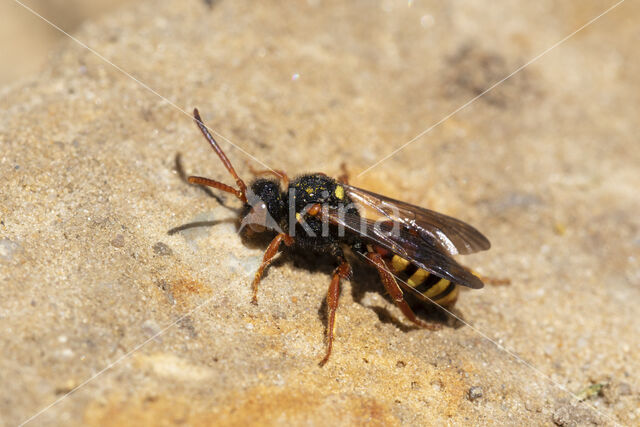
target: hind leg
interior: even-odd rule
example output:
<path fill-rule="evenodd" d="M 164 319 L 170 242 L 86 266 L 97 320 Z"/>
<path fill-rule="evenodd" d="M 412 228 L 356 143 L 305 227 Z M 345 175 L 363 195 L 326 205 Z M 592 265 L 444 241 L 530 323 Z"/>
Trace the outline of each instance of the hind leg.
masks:
<path fill-rule="evenodd" d="M 428 323 L 418 318 L 405 300 L 404 301 L 403 293 L 394 276 L 389 270 L 381 256 L 375 252 L 370 252 L 365 256 L 376 266 L 384 286 L 396 305 L 410 321 L 419 326 L 431 330 L 437 330 L 442 328 L 443 325 Z"/>

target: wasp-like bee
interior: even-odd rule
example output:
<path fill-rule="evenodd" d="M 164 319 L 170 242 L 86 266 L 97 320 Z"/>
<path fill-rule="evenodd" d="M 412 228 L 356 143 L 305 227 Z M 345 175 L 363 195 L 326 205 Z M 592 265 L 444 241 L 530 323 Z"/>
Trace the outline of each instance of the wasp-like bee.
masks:
<path fill-rule="evenodd" d="M 191 176 L 188 182 L 212 187 L 235 195 L 243 204 L 241 228 L 246 226 L 254 232 L 273 231 L 278 233 L 268 246 L 252 284 L 253 296 L 252 302 L 257 304 L 258 285 L 265 270 L 279 251 L 282 244 L 297 249 L 330 254 L 338 260 L 338 267 L 334 270 L 327 294 L 327 351 L 319 365 L 326 364 L 332 350 L 336 312 L 340 291 L 340 280 L 351 277 L 351 268 L 343 252 L 345 248 L 364 257 L 375 266 L 386 289 L 394 302 L 409 320 L 420 327 L 435 329 L 439 326 L 418 319 L 403 297 L 403 291 L 408 291 L 423 300 L 445 306 L 453 306 L 458 296 L 457 284 L 475 289 L 484 287 L 482 281 L 451 257 L 457 254 L 467 254 L 491 248 L 488 239 L 470 225 L 451 217 L 349 185 L 345 175 L 337 180 L 320 173 L 303 175 L 290 181 L 284 172 L 272 170 L 254 173 L 275 175 L 277 179 L 255 179 L 248 188 L 235 170 L 202 121 L 198 111 L 194 109 L 195 122 L 236 182 L 237 188 L 207 178 Z M 408 280 L 398 282 L 395 275 L 402 273 Z M 379 217 L 375 221 L 370 214 Z"/>

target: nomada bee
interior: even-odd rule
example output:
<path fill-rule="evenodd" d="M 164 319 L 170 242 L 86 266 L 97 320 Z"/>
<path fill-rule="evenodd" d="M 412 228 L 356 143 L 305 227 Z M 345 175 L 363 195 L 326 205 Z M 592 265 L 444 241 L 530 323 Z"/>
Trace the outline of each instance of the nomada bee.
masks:
<path fill-rule="evenodd" d="M 402 295 L 405 290 L 424 301 L 450 308 L 458 298 L 458 285 L 478 289 L 484 287 L 481 279 L 453 259 L 452 255 L 473 253 L 491 248 L 488 239 L 473 227 L 455 218 L 353 186 L 348 184 L 346 174 L 336 180 L 322 173 L 306 174 L 290 180 L 284 172 L 272 170 L 253 172 L 257 175 L 273 174 L 275 179 L 257 178 L 247 187 L 204 124 L 197 109 L 193 109 L 195 122 L 236 183 L 236 188 L 205 177 L 189 176 L 189 182 L 215 188 L 234 195 L 243 203 L 241 228 L 247 227 L 254 232 L 275 231 L 276 235 L 267 248 L 252 284 L 253 295 L 252 302 L 257 304 L 258 285 L 265 270 L 277 254 L 283 244 L 294 249 L 329 254 L 337 259 L 338 265 L 333 273 L 327 295 L 327 348 L 321 366 L 328 361 L 333 345 L 336 312 L 340 293 L 340 280 L 349 278 L 352 270 L 344 254 L 345 248 L 364 257 L 375 266 L 383 284 L 393 301 L 409 320 L 420 327 L 434 330 L 441 326 L 418 319 Z M 405 276 L 407 281 L 395 280 L 398 274 Z M 371 218 L 372 214 L 379 217 L 376 221 Z"/>

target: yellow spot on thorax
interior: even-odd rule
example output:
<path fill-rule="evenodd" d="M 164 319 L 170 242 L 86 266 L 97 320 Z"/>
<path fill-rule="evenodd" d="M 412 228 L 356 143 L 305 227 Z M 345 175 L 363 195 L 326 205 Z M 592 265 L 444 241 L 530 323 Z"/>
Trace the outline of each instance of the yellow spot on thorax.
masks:
<path fill-rule="evenodd" d="M 342 200 L 344 197 L 344 187 L 338 185 L 335 190 L 335 195 L 338 199 Z"/>

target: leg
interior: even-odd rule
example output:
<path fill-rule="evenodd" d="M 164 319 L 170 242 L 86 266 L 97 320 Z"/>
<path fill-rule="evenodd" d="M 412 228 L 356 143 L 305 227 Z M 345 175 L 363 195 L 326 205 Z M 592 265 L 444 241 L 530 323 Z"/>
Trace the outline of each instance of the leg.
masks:
<path fill-rule="evenodd" d="M 278 252 L 281 242 L 284 242 L 289 247 L 293 242 L 293 238 L 287 234 L 281 233 L 275 237 L 269 245 L 264 255 L 263 260 L 258 270 L 255 274 L 254 280 L 252 284 L 253 294 L 252 303 L 257 305 L 257 299 L 258 285 L 264 271 Z"/>
<path fill-rule="evenodd" d="M 382 281 L 387 291 L 390 295 L 397 306 L 410 321 L 419 326 L 431 330 L 437 330 L 441 328 L 441 325 L 428 323 L 416 317 L 413 311 L 403 298 L 403 293 L 395 278 L 389 270 L 381 256 L 375 252 L 369 252 L 366 256 L 375 266 L 377 268 Z"/>
<path fill-rule="evenodd" d="M 286 173 L 280 170 L 258 170 L 254 169 L 251 165 L 248 165 L 249 168 L 252 174 L 256 175 L 269 175 L 267 174 L 273 175 L 278 179 L 282 181 L 285 188 L 287 188 L 289 184 L 289 179 Z"/>
<path fill-rule="evenodd" d="M 349 277 L 351 273 L 351 268 L 347 262 L 343 260 L 339 267 L 337 267 L 334 271 L 331 283 L 328 290 L 327 299 L 328 322 L 327 323 L 327 351 L 325 356 L 319 364 L 322 367 L 328 360 L 332 350 L 333 341 L 335 329 L 335 318 L 340 292 L 340 279 Z"/>
<path fill-rule="evenodd" d="M 337 178 L 338 182 L 341 182 L 345 184 L 348 184 L 349 179 L 349 175 L 346 166 L 345 162 L 341 163 L 341 176 L 340 174 Z"/>
<path fill-rule="evenodd" d="M 487 276 L 480 275 L 480 274 L 472 270 L 471 269 L 471 273 L 477 277 L 483 282 L 489 285 L 498 286 L 507 286 L 511 284 L 511 283 L 510 279 L 506 278 L 498 278 Z"/>

